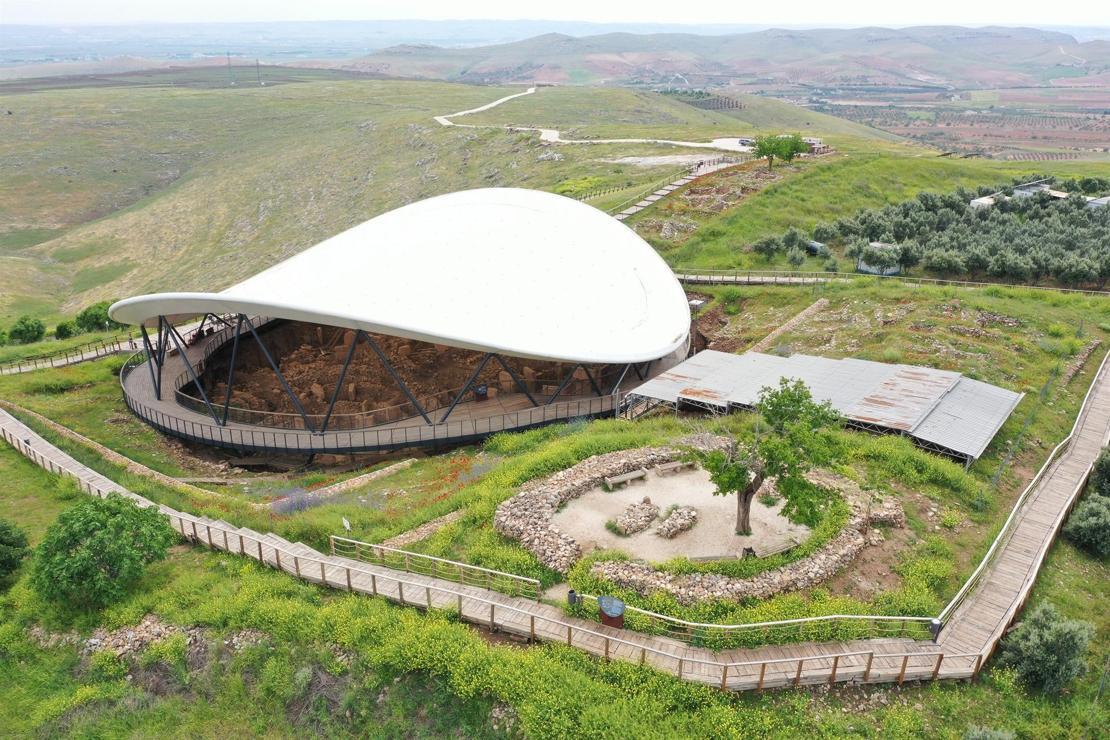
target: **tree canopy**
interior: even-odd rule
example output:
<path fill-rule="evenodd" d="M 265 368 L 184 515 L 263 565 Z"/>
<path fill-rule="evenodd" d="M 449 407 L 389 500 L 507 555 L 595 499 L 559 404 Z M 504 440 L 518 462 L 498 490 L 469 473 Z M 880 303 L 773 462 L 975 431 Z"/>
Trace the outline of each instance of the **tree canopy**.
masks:
<path fill-rule="evenodd" d="M 814 401 L 808 388 L 801 380 L 781 378 L 777 388 L 761 388 L 757 410 L 766 428 L 751 445 L 737 445 L 730 451 L 693 452 L 692 456 L 708 473 L 716 488 L 715 495 L 737 495 L 737 512 L 736 533 L 751 534 L 750 519 L 751 502 L 767 477 L 777 477 L 779 492 L 788 500 L 784 509 L 788 514 L 807 504 L 791 495 L 798 489 L 804 475 L 814 465 L 828 461 L 829 452 L 818 432 L 839 422 L 839 415 L 829 404 Z"/>
<path fill-rule="evenodd" d="M 946 194 L 922 193 L 913 199 L 876 209 L 863 209 L 853 216 L 818 225 L 812 230 L 815 238 L 848 246 L 849 256 L 859 256 L 870 265 L 886 258 L 865 246 L 874 241 L 898 245 L 897 264 L 908 269 L 919 262 L 928 270 L 946 277 L 979 279 L 986 276 L 1007 282 L 1035 282 L 1050 278 L 1066 286 L 1104 288 L 1110 278 L 1110 207 L 1089 207 L 1080 192 L 1110 192 L 1110 183 L 1093 177 L 1060 185 L 1075 194 L 1063 200 L 1044 193 L 998 200 L 992 207 L 972 208 L 969 202 L 977 196 L 998 192 L 999 188 L 983 188 L 978 191 L 959 190 Z M 756 251 L 766 254 L 771 241 Z"/>
<path fill-rule="evenodd" d="M 162 559 L 175 539 L 175 534 L 165 517 L 155 507 L 143 508 L 115 493 L 104 499 L 87 499 L 63 513 L 47 532 L 37 551 L 32 578 L 33 586 L 46 598 L 84 609 L 100 608 L 117 600 L 139 579 L 148 563 Z"/>
<path fill-rule="evenodd" d="M 769 171 L 773 168 L 773 162 L 776 157 L 786 162 L 790 162 L 796 156 L 807 151 L 808 147 L 798 133 L 788 135 L 772 135 L 760 136 L 755 139 L 754 153 L 757 158 L 767 158 Z"/>

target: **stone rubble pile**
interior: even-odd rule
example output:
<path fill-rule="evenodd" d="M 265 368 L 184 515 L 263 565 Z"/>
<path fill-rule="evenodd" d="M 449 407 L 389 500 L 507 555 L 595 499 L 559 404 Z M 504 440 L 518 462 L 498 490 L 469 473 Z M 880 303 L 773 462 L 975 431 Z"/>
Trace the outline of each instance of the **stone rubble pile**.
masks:
<path fill-rule="evenodd" d="M 805 589 L 825 581 L 855 559 L 868 542 L 882 541 L 869 526 L 879 524 L 901 527 L 905 522 L 905 514 L 896 500 L 873 501 L 852 481 L 827 471 L 815 471 L 807 477 L 816 484 L 839 490 L 852 509 L 852 515 L 844 529 L 835 537 L 811 555 L 782 567 L 761 573 L 750 578 L 737 578 L 711 573 L 680 575 L 658 571 L 646 563 L 627 561 L 605 561 L 594 564 L 591 573 L 622 587 L 632 589 L 645 596 L 657 591 L 668 592 L 685 605 L 708 599 L 767 599 L 781 593 Z"/>
<path fill-rule="evenodd" d="M 647 496 L 641 502 L 630 504 L 617 518 L 615 522 L 616 527 L 623 535 L 629 535 L 642 531 L 652 524 L 658 516 L 660 511 L 659 507 L 651 501 Z"/>
<path fill-rule="evenodd" d="M 727 437 L 699 433 L 677 440 L 673 446 L 651 447 L 617 451 L 591 457 L 570 468 L 525 484 L 517 495 L 499 504 L 494 519 L 494 527 L 499 534 L 517 540 L 546 566 L 565 574 L 581 556 L 581 549 L 577 542 L 552 525 L 550 520 L 562 505 L 601 485 L 602 479 L 680 459 L 684 448 L 690 447 L 702 450 L 729 449 L 733 441 Z"/>
<path fill-rule="evenodd" d="M 655 534 L 664 538 L 670 539 L 690 529 L 696 524 L 698 516 L 695 507 L 683 506 L 671 512 L 655 529 Z"/>

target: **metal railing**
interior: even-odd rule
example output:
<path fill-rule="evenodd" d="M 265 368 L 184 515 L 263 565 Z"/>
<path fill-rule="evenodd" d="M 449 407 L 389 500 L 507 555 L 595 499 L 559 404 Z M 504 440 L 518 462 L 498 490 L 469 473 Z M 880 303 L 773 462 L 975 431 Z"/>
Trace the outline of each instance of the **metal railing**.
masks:
<path fill-rule="evenodd" d="M 740 624 L 725 624 L 692 622 L 642 609 L 625 604 L 626 626 L 639 632 L 662 635 L 694 645 L 717 650 L 799 642 L 843 641 L 878 638 L 903 637 L 916 640 L 930 639 L 931 634 L 928 628 L 932 618 L 911 616 L 832 615 Z M 577 594 L 576 599 L 596 603 L 598 597 L 588 594 Z M 580 610 L 579 616 L 591 616 Z"/>
<path fill-rule="evenodd" d="M 690 284 L 773 284 L 810 285 L 831 282 L 851 282 L 857 280 L 883 280 L 910 284 L 976 288 L 1005 288 L 1037 290 L 1100 296 L 1110 296 L 1110 291 L 1015 283 L 966 281 L 896 275 L 891 276 L 837 272 L 793 270 L 721 269 L 689 268 L 678 266 L 671 268 L 678 281 Z"/>
<path fill-rule="evenodd" d="M 1036 474 L 1018 497 L 1010 513 L 979 564 L 958 592 L 937 617 L 945 625 L 958 607 L 962 604 L 973 587 L 978 583 L 1001 549 L 1002 543 L 1011 536 L 1016 525 L 1018 513 L 1047 472 L 1072 442 L 1090 407 L 1090 402 L 1100 377 L 1106 369 L 1110 356 L 1110 351 L 1104 357 L 1085 396 L 1072 428 L 1068 435 L 1057 444 Z"/>
<path fill-rule="evenodd" d="M 500 592 L 512 596 L 519 596 L 538 601 L 542 591 L 541 582 L 536 579 L 428 555 L 332 535 L 329 537 L 331 554 L 363 562 L 373 563 L 385 567 Z"/>
<path fill-rule="evenodd" d="M 877 653 L 873 650 L 845 651 L 810 656 L 724 662 L 719 660 L 689 657 L 687 650 L 677 651 L 649 645 L 644 638 L 628 639 L 625 631 L 601 627 L 596 629 L 545 614 L 542 606 L 516 606 L 444 586 L 401 578 L 388 573 L 333 562 L 306 546 L 294 546 L 271 535 L 262 535 L 175 510 L 116 487 L 106 491 L 82 480 L 76 471 L 57 465 L 3 427 L 2 436 L 20 452 L 49 470 L 76 478 L 82 491 L 102 498 L 114 492 L 127 496 L 143 507 L 157 507 L 186 539 L 234 554 L 251 557 L 312 583 L 382 597 L 413 608 L 454 609 L 462 620 L 527 637 L 531 641 L 563 642 L 604 658 L 649 664 L 686 680 L 737 690 L 842 682 L 875 683 L 939 678 L 942 666 L 948 666 L 947 678 L 974 677 L 982 666 L 983 656 L 979 653 L 907 652 Z M 951 669 L 953 662 L 962 662 L 961 668 Z"/>
<path fill-rule="evenodd" d="M 0 362 L 0 374 L 12 374 L 47 368 L 67 366 L 137 349 L 139 345 L 135 337 L 129 335 L 95 341 L 47 354 L 22 358 Z"/>
<path fill-rule="evenodd" d="M 126 406 L 147 423 L 165 433 L 192 441 L 241 450 L 315 453 L 371 451 L 474 441 L 502 431 L 521 430 L 569 419 L 613 414 L 619 400 L 617 394 L 556 403 L 483 418 L 433 424 L 415 423 L 409 425 L 318 433 L 301 430 L 252 429 L 183 418 L 152 407 L 138 400 L 128 389 L 128 376 L 145 362 L 141 354 L 129 358 L 119 376 Z"/>

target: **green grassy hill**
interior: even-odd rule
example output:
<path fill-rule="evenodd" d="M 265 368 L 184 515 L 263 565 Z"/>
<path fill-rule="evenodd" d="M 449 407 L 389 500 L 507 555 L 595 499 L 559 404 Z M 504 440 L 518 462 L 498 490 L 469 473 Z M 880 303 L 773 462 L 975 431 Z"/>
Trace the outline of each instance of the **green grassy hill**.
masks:
<path fill-rule="evenodd" d="M 717 111 L 699 109 L 671 96 L 625 88 L 605 88 L 552 87 L 538 89 L 535 94 L 514 99 L 493 109 L 461 118 L 455 122 L 469 124 L 537 126 L 559 129 L 566 138 L 666 137 L 676 139 L 706 140 L 725 136 L 788 131 L 798 131 L 808 135 L 831 137 L 845 144 L 852 140 L 863 142 L 896 142 L 900 138 L 873 128 L 828 115 L 811 111 L 779 100 L 751 95 L 733 95 L 745 106 L 741 109 Z"/>
<path fill-rule="evenodd" d="M 562 181 L 585 178 L 596 187 L 618 182 L 653 181 L 675 168 L 621 168 L 600 160 L 630 153 L 651 153 L 655 147 L 560 147 L 558 159 L 539 159 L 546 150 L 534 135 L 440 127 L 431 116 L 483 104 L 512 90 L 440 83 L 360 81 L 325 79 L 263 87 L 215 87 L 218 70 L 192 72 L 195 86 L 127 86 L 26 91 L 26 85 L 0 93 L 0 107 L 13 113 L 0 119 L 0 319 L 27 311 L 49 316 L 71 311 L 92 300 L 160 289 L 218 289 L 384 211 L 435 194 L 472 187 L 513 185 L 553 190 Z"/>

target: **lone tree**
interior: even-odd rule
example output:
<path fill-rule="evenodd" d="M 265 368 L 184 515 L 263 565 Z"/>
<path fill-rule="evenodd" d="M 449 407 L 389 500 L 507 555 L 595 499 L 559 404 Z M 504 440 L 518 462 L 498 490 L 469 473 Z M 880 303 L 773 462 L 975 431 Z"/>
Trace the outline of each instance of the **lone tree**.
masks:
<path fill-rule="evenodd" d="M 782 495 L 790 501 L 791 482 L 799 482 L 813 464 L 823 462 L 828 456 L 819 438 L 819 431 L 838 423 L 839 416 L 828 403 L 815 403 L 809 390 L 801 380 L 781 378 L 777 388 L 761 388 L 757 410 L 768 429 L 750 446 L 737 446 L 729 451 L 691 451 L 691 457 L 707 471 L 716 488 L 714 495 L 737 495 L 736 534 L 751 535 L 750 515 L 751 504 L 767 477 L 777 477 Z"/>
<path fill-rule="evenodd" d="M 808 147 L 798 134 L 776 136 L 772 135 L 758 137 L 755 139 L 754 152 L 757 158 L 766 158 L 768 162 L 768 171 L 773 170 L 773 162 L 776 157 L 785 162 L 790 162 L 797 155 L 807 151 Z"/>
<path fill-rule="evenodd" d="M 147 563 L 162 559 L 175 539 L 175 534 L 168 521 L 155 507 L 143 508 L 116 493 L 104 499 L 89 499 L 64 512 L 49 529 L 37 552 L 31 581 L 38 592 L 48 599 L 85 609 L 99 608 L 118 600 L 142 574 Z"/>
<path fill-rule="evenodd" d="M 119 328 L 123 325 L 111 319 L 107 313 L 112 301 L 101 301 L 85 308 L 76 315 L 75 322 L 78 328 L 84 332 L 93 332 Z"/>

